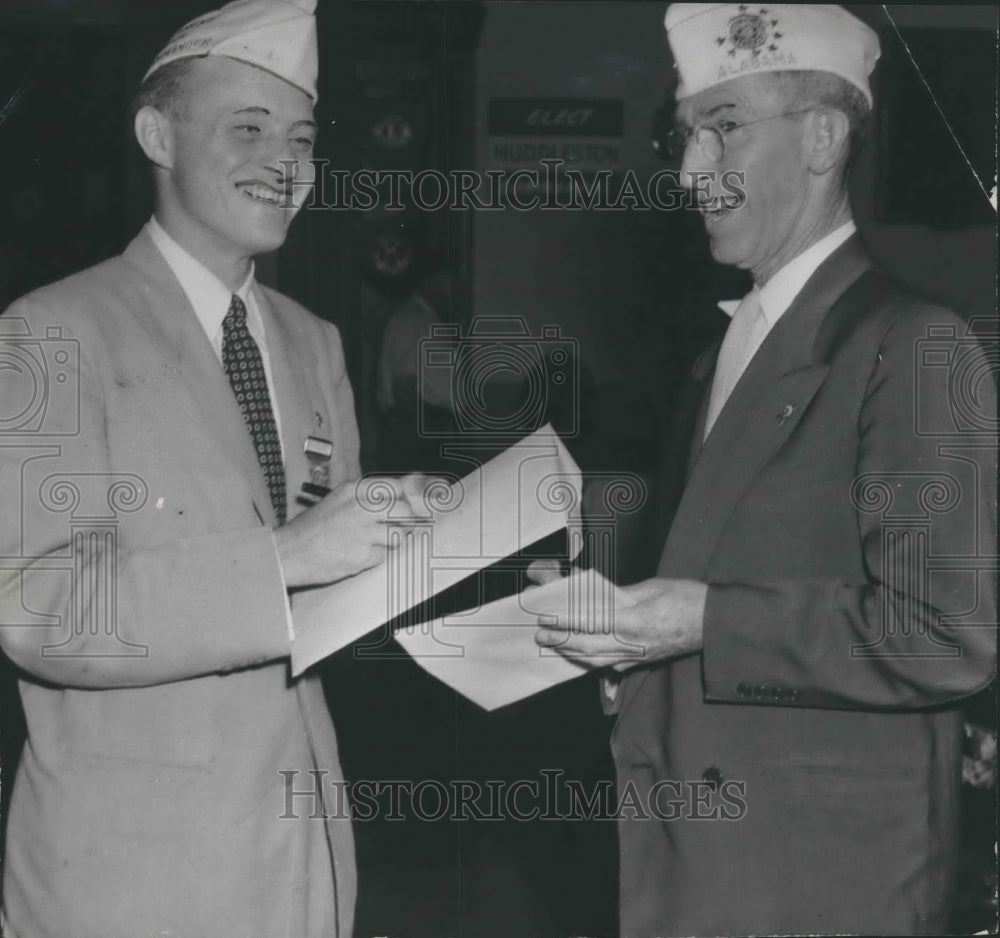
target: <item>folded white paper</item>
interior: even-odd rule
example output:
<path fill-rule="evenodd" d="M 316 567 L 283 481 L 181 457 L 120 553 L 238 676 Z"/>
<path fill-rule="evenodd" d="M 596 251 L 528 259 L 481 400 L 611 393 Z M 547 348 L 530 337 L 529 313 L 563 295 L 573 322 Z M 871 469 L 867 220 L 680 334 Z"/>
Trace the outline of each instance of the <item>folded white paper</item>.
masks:
<path fill-rule="evenodd" d="M 615 610 L 632 605 L 631 599 L 594 570 L 576 571 L 569 577 L 492 602 L 468 613 L 447 616 L 424 625 L 397 630 L 394 637 L 422 668 L 486 710 L 496 709 L 586 673 L 589 668 L 571 661 L 553 648 L 542 648 L 534 642 L 540 617 L 569 617 L 589 629 L 613 632 Z M 593 667 L 601 667 L 602 660 L 594 658 Z"/>
<path fill-rule="evenodd" d="M 383 564 L 332 585 L 295 594 L 291 603 L 294 632 L 291 657 L 293 676 L 472 574 L 563 528 L 580 503 L 581 483 L 580 471 L 553 429 L 546 425 L 454 484 L 433 488 L 426 494 L 427 510 L 422 517 L 395 515 L 399 508 L 385 498 L 386 536 L 394 547 Z M 373 507 L 379 504 L 378 479 L 359 482 L 359 499 Z M 473 446 L 463 448 L 463 457 L 476 466 Z"/>

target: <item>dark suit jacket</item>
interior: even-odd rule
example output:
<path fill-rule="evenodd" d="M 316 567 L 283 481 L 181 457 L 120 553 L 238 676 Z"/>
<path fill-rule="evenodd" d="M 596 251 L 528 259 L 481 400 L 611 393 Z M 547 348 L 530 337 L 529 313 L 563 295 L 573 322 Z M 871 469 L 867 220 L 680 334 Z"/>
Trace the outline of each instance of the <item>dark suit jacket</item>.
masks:
<path fill-rule="evenodd" d="M 626 809 L 621 825 L 621 937 L 856 932 L 892 934 L 940 933 L 947 921 L 954 863 L 962 736 L 956 702 L 989 683 L 995 668 L 995 585 L 988 558 L 995 555 L 995 456 L 989 422 L 996 400 L 983 355 L 954 313 L 921 300 L 877 273 L 855 237 L 822 264 L 759 349 L 705 442 L 700 444 L 714 352 L 699 362 L 674 454 L 677 497 L 665 499 L 670 523 L 658 575 L 699 579 L 709 584 L 702 653 L 631 673 L 621 684 L 613 743 L 620 793 L 654 794 L 654 810 Z M 981 380 L 948 383 L 948 358 Z"/>
<path fill-rule="evenodd" d="M 275 516 L 252 442 L 227 378 L 176 277 L 144 231 L 116 258 L 31 294 L 12 306 L 3 320 L 36 336 L 13 361 L 48 365 L 50 378 L 44 413 L 34 425 L 0 438 L 0 643 L 17 666 L 29 734 L 14 785 L 6 842 L 4 909 L 12 934 L 25 938 L 127 938 L 157 934 L 243 938 L 350 935 L 356 890 L 353 838 L 345 807 L 302 795 L 288 807 L 287 792 L 314 789 L 314 768 L 327 795 L 342 778 L 334 733 L 317 676 L 290 681 L 284 588 L 271 531 Z M 332 440 L 331 486 L 358 477 L 358 434 L 338 331 L 287 298 L 261 287 L 257 296 L 266 331 L 283 438 L 290 516 L 302 510 L 294 495 L 309 477 L 303 445 L 308 434 Z M 0 369 L 0 400 L 20 400 L 29 372 L 19 367 Z"/>

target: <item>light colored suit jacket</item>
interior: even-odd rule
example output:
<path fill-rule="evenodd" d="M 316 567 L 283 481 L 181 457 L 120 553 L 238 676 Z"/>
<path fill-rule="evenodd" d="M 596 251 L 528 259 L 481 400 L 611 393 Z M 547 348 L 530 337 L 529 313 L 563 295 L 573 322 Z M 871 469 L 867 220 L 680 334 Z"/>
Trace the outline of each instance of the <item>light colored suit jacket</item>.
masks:
<path fill-rule="evenodd" d="M 0 645 L 20 669 L 28 738 L 14 785 L 6 848 L 4 908 L 11 931 L 22 938 L 128 938 L 166 934 L 186 938 L 316 938 L 351 934 L 356 885 L 352 834 L 344 799 L 290 795 L 315 790 L 335 797 L 341 775 L 334 733 L 318 678 L 290 679 L 284 589 L 271 532 L 275 517 L 254 448 L 228 380 L 177 280 L 145 232 L 119 256 L 15 302 L 3 319 L 10 351 L 11 332 L 31 332 L 0 377 L 0 399 L 21 400 L 34 363 L 44 366 L 44 402 L 0 438 L 0 559 Z M 294 499 L 309 472 L 302 446 L 309 434 L 332 440 L 331 485 L 358 477 L 358 441 L 352 396 L 337 330 L 278 293 L 258 287 L 283 436 L 290 516 L 303 509 Z"/>
<path fill-rule="evenodd" d="M 990 428 L 996 397 L 983 355 L 957 315 L 919 299 L 877 273 L 855 237 L 820 266 L 756 354 L 704 444 L 699 446 L 714 358 L 701 360 L 674 451 L 676 491 L 658 574 L 709 583 L 702 653 L 631 673 L 619 689 L 613 747 L 620 791 L 658 792 L 658 812 L 628 810 L 621 824 L 621 938 L 748 934 L 941 934 L 946 926 L 955 864 L 962 738 L 956 702 L 988 684 L 995 670 L 995 451 Z M 949 386 L 949 373 L 963 369 L 968 377 Z"/>

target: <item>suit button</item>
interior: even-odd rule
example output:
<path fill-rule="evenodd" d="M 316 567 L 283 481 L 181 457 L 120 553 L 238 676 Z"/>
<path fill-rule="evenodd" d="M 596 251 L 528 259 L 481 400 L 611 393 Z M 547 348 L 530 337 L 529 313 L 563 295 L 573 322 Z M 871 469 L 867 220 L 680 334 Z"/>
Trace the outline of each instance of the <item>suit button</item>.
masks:
<path fill-rule="evenodd" d="M 738 696 L 742 698 L 748 697 L 752 695 L 752 685 L 747 682 L 742 682 L 737 685 L 736 691 Z"/>
<path fill-rule="evenodd" d="M 712 766 L 702 772 L 702 780 L 711 784 L 713 788 L 718 786 L 723 779 L 723 775 L 718 767 Z"/>

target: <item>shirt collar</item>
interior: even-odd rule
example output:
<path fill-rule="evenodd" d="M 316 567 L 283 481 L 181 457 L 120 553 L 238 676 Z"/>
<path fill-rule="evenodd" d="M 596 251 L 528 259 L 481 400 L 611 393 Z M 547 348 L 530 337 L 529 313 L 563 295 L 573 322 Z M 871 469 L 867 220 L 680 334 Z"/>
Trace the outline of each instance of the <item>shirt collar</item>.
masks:
<path fill-rule="evenodd" d="M 759 299 L 762 316 L 771 327 L 784 313 L 812 275 L 827 258 L 857 230 L 853 220 L 849 220 L 802 252 L 773 275 L 759 290 Z M 723 300 L 717 304 L 731 318 L 742 300 Z"/>
<path fill-rule="evenodd" d="M 155 217 L 151 217 L 146 227 L 152 240 L 179 281 L 207 335 L 211 339 L 219 333 L 232 299 L 232 293 L 216 276 L 172 238 L 157 221 Z M 252 262 L 246 279 L 235 293 L 247 304 L 254 285 L 254 266 Z"/>

